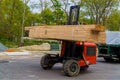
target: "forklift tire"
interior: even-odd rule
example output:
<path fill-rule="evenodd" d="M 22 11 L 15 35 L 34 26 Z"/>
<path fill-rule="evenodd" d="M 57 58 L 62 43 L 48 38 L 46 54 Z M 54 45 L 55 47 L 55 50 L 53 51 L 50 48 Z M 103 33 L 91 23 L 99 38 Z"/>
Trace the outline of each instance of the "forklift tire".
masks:
<path fill-rule="evenodd" d="M 46 70 L 48 70 L 52 68 L 54 64 L 52 59 L 50 59 L 50 55 L 46 54 L 48 55 L 44 55 L 41 59 L 41 63 L 40 61 L 41 65 L 41 67 Z"/>
<path fill-rule="evenodd" d="M 65 74 L 66 75 L 70 77 L 75 76 L 77 76 L 79 74 L 80 70 L 80 66 L 78 62 L 78 61 L 72 59 L 70 60 L 65 61 L 65 63 L 63 65 L 63 70 Z"/>

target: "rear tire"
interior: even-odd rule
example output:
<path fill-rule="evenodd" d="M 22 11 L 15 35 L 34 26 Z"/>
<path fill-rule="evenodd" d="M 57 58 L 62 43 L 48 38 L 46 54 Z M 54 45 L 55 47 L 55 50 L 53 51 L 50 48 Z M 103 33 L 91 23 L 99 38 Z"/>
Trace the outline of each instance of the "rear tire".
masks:
<path fill-rule="evenodd" d="M 46 70 L 51 69 L 53 67 L 54 63 L 55 62 L 51 59 L 50 55 L 46 54 L 48 55 L 44 55 L 41 59 L 40 63 L 42 68 Z"/>
<path fill-rule="evenodd" d="M 63 68 L 65 75 L 72 77 L 73 76 L 77 76 L 79 74 L 80 70 L 80 66 L 78 62 L 78 61 L 72 59 L 70 60 L 65 61 L 64 65 L 63 63 Z"/>

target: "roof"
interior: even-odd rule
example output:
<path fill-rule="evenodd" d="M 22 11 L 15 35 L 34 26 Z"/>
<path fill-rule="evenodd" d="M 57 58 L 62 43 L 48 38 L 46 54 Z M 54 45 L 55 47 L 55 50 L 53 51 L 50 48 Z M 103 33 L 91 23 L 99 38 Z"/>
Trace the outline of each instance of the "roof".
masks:
<path fill-rule="evenodd" d="M 120 32 L 116 31 L 109 31 L 111 32 L 106 32 L 106 44 L 120 44 Z"/>

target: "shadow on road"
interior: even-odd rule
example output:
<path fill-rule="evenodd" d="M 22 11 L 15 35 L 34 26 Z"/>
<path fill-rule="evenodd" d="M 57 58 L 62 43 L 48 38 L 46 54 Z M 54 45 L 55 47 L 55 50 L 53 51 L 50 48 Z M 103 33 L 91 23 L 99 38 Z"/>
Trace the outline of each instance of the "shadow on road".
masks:
<path fill-rule="evenodd" d="M 8 63 L 10 61 L 4 60 L 0 60 L 0 63 Z"/>
<path fill-rule="evenodd" d="M 108 62 L 103 59 L 104 58 L 99 58 L 98 57 L 97 62 L 108 64 L 120 64 L 120 61 L 110 61 Z"/>

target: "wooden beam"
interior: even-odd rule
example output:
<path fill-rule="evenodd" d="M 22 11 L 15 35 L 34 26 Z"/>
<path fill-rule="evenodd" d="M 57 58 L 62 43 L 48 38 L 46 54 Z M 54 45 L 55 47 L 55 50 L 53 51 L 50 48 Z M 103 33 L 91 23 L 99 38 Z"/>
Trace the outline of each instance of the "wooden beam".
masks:
<path fill-rule="evenodd" d="M 80 41 L 92 42 L 97 43 L 105 43 L 106 41 L 106 34 L 103 30 L 103 32 L 97 31 L 98 32 L 93 32 L 94 29 L 95 31 L 96 25 L 65 25 L 63 26 L 45 26 L 33 27 L 26 29 L 29 30 L 29 37 L 33 38 L 42 39 L 46 39 L 61 40 L 65 40 Z"/>

